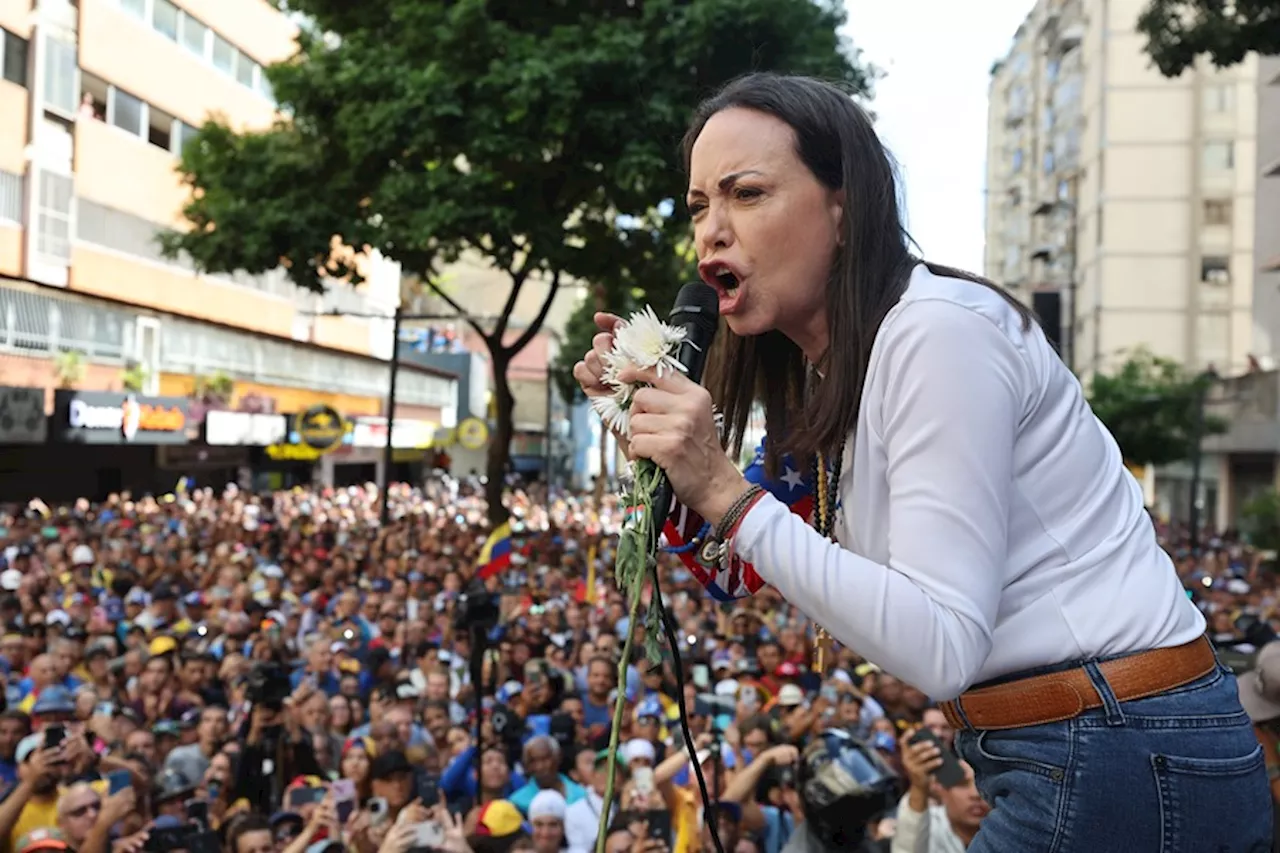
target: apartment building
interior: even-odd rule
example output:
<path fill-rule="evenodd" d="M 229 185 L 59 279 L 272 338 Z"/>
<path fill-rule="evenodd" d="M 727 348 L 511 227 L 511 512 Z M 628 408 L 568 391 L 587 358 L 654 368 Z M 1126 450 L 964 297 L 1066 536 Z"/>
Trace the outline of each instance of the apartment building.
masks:
<path fill-rule="evenodd" d="M 335 482 L 372 479 L 380 462 L 377 434 L 386 432 L 387 361 L 394 345 L 390 317 L 401 297 L 399 267 L 377 256 L 365 259 L 368 282 L 358 290 L 340 286 L 321 296 L 298 290 L 282 274 L 218 276 L 198 274 L 189 263 L 161 258 L 156 233 L 184 227 L 179 213 L 187 193 L 174 170 L 183 145 L 207 118 L 216 114 L 242 129 L 265 128 L 278 114 L 264 67 L 291 55 L 296 26 L 264 0 L 0 0 L 0 386 L 44 390 L 46 437 L 8 432 L 0 418 L 0 500 L 21 489 L 32 462 L 44 464 L 61 490 L 148 487 L 180 469 L 269 473 L 273 485 L 316 477 Z M 457 391 L 452 375 L 424 366 L 407 365 L 399 374 L 396 435 L 430 436 L 437 427 L 453 425 Z M 182 415 L 186 426 L 157 441 L 147 430 L 99 431 L 91 441 L 61 420 L 70 409 L 57 401 L 74 393 L 93 394 L 108 423 L 136 401 Z M 337 417 L 346 430 L 339 442 L 308 441 L 299 418 L 306 413 Z M 222 406 L 245 417 L 220 416 L 217 437 L 202 421 L 209 406 Z M 235 389 L 210 404 L 206 390 L 213 378 Z M 260 429 L 262 416 L 279 419 Z M 401 419 L 421 426 L 401 430 Z"/>
<path fill-rule="evenodd" d="M 1162 77 L 1149 61 L 1135 25 L 1146 0 L 1039 0 L 1017 33 L 1008 55 L 992 67 L 987 174 L 986 272 L 1037 308 L 1056 333 L 1064 356 L 1082 377 L 1114 368 L 1139 344 L 1198 369 L 1211 366 L 1222 373 L 1241 372 L 1257 350 L 1253 324 L 1257 100 L 1260 66 L 1256 57 L 1222 71 L 1204 63 L 1172 80 Z"/>

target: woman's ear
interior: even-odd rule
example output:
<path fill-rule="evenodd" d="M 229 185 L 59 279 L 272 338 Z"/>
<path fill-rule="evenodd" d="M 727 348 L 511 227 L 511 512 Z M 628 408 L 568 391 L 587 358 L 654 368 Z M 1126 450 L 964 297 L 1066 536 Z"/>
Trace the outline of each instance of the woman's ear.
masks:
<path fill-rule="evenodd" d="M 837 246 L 843 247 L 845 240 L 843 228 L 844 211 L 847 197 L 845 190 L 842 188 L 831 193 L 829 209 L 833 227 L 836 233 Z"/>

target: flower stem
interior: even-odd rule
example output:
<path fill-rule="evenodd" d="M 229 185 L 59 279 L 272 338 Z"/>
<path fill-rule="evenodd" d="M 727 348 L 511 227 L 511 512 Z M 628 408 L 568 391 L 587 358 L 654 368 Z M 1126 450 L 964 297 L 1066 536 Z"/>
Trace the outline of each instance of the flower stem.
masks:
<path fill-rule="evenodd" d="M 641 508 L 637 518 L 638 534 L 645 547 L 640 566 L 635 569 L 629 578 L 629 587 L 625 592 L 629 605 L 627 629 L 618 666 L 617 691 L 608 748 L 607 769 L 607 778 L 595 851 L 600 853 L 604 852 L 615 792 L 614 788 L 619 742 L 626 699 L 626 681 L 631 657 L 639 607 L 645 578 L 651 540 L 650 529 L 652 525 L 653 480 L 642 481 L 641 477 L 637 476 L 636 492 Z"/>

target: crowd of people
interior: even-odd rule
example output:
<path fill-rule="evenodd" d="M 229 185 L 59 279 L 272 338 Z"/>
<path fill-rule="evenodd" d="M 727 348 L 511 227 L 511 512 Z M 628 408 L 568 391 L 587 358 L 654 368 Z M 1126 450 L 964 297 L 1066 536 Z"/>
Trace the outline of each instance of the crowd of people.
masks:
<path fill-rule="evenodd" d="M 867 848 L 902 853 L 948 853 L 966 848 L 989 810 L 966 767 L 951 754 L 948 720 L 922 692 L 845 650 L 819 675 L 806 618 L 767 588 L 743 602 L 717 604 L 673 554 L 661 558 L 662 599 L 678 632 L 679 650 L 654 666 L 640 653 L 619 667 L 628 618 L 610 568 L 623 513 L 615 500 L 513 487 L 511 564 L 476 586 L 476 566 L 489 531 L 480 483 L 440 476 L 420 488 L 392 487 L 390 524 L 379 525 L 379 496 L 373 487 L 299 489 L 271 494 L 201 488 L 160 496 L 114 495 L 100 503 L 17 506 L 0 515 L 0 671 L 6 676 L 5 711 L 0 716 L 0 840 L 9 852 L 133 853 L 178 850 L 194 853 L 404 853 L 408 851 L 582 853 L 596 850 L 615 734 L 617 796 L 603 845 L 610 853 L 727 853 L 782 853 L 807 820 L 801 768 L 814 747 L 838 736 L 857 739 L 894 773 L 895 787 L 866 825 Z M 1196 554 L 1184 551 L 1178 530 L 1162 529 L 1189 594 L 1202 604 L 1219 648 L 1250 658 L 1266 643 L 1277 603 L 1270 565 L 1228 535 Z M 1280 653 L 1263 654 L 1260 678 L 1244 678 L 1241 690 L 1274 762 L 1280 728 Z M 497 613 L 477 628 L 468 612 L 490 595 Z M 618 692 L 626 700 L 619 731 L 612 732 Z M 696 749 L 685 749 L 682 715 Z"/>

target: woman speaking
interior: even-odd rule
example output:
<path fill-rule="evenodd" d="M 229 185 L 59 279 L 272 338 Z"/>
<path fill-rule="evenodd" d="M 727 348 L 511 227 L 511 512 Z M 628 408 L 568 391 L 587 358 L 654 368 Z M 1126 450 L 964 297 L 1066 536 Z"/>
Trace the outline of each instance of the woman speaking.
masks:
<path fill-rule="evenodd" d="M 1186 597 L 1113 441 L 1027 310 L 993 284 L 913 258 L 900 217 L 893 165 L 864 112 L 841 90 L 812 79 L 757 74 L 734 82 L 698 109 L 683 146 L 700 274 L 717 292 L 727 330 L 706 390 L 677 372 L 623 376 L 653 384 L 633 399 L 629 453 L 661 465 L 681 502 L 709 523 L 721 579 L 759 576 L 857 653 L 942 701 L 984 797 L 994 805 L 970 851 L 1245 851 L 1269 849 L 1271 809 L 1263 757 L 1239 702 L 1233 676 L 1214 658 L 1200 613 Z M 817 509 L 810 524 L 744 478 L 726 454 L 713 417 L 713 399 L 725 416 L 728 446 L 737 456 L 752 405 L 762 406 L 767 424 L 766 465 L 775 471 L 783 454 L 814 465 Z M 617 318 L 600 314 L 600 335 L 573 373 L 588 395 L 608 394 L 601 367 Z"/>

